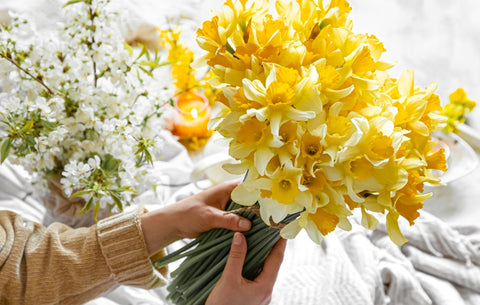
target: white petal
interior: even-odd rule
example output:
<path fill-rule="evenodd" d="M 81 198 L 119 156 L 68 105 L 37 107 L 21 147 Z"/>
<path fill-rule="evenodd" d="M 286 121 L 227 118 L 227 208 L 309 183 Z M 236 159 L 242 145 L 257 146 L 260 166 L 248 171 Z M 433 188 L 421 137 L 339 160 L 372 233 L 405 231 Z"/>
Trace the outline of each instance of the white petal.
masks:
<path fill-rule="evenodd" d="M 339 100 L 349 95 L 353 92 L 354 88 L 354 86 L 353 86 L 346 87 L 348 88 L 338 90 L 328 89 L 325 90 L 325 94 L 329 99 L 334 100 Z M 378 88 L 378 83 L 375 82 L 375 84 Z"/>

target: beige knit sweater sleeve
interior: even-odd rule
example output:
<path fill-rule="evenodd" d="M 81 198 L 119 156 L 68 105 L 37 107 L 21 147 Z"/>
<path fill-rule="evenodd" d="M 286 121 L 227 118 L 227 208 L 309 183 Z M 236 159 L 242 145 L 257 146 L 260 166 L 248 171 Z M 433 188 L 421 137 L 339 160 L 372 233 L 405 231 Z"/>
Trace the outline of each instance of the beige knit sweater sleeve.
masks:
<path fill-rule="evenodd" d="M 47 228 L 35 223 L 24 223 L 21 217 L 14 213 L 0 210 L 0 304 L 81 304 L 104 292 L 123 284 L 146 288 L 151 288 L 166 283 L 161 275 L 153 268 L 147 252 L 138 215 L 144 212 L 141 208 L 136 211 L 116 215 L 100 221 L 94 227 L 74 229 L 56 222 Z"/>

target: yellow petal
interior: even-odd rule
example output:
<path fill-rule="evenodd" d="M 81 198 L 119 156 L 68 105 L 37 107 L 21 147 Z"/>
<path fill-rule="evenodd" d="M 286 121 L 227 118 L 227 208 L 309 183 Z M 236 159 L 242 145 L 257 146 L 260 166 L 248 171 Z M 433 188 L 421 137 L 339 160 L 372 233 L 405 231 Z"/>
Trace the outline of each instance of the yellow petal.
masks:
<path fill-rule="evenodd" d="M 252 205 L 256 203 L 260 197 L 260 191 L 258 190 L 253 190 L 249 188 L 246 188 L 244 184 L 240 184 L 236 187 L 235 187 L 231 194 L 231 197 L 233 201 L 241 205 L 251 206 Z"/>
<path fill-rule="evenodd" d="M 323 208 L 319 208 L 314 214 L 308 214 L 308 219 L 314 222 L 316 226 L 318 231 L 324 236 L 333 231 L 336 227 L 339 222 L 339 219 L 337 215 L 331 214 L 324 211 Z"/>
<path fill-rule="evenodd" d="M 318 229 L 316 225 L 316 224 L 311 221 L 308 221 L 306 225 L 305 229 L 308 235 L 312 241 L 320 245 L 323 239 L 323 236 Z"/>
<path fill-rule="evenodd" d="M 281 229 L 280 234 L 283 238 L 288 239 L 294 239 L 302 229 L 300 225 L 299 224 L 298 220 L 295 220 L 293 221 L 285 226 L 285 227 Z"/>
<path fill-rule="evenodd" d="M 365 158 L 361 156 L 358 157 L 347 162 L 346 161 L 345 168 L 346 172 L 359 181 L 363 181 L 367 180 L 371 178 L 374 172 L 374 168 L 372 163 Z"/>
<path fill-rule="evenodd" d="M 274 156 L 275 155 L 270 149 L 261 147 L 263 148 L 258 148 L 254 154 L 254 163 L 260 175 L 264 175 L 266 169 L 269 162 Z"/>
<path fill-rule="evenodd" d="M 258 102 L 263 105 L 267 102 L 265 102 L 266 98 L 266 94 L 265 92 L 266 90 L 262 83 L 258 80 L 251 81 L 247 79 L 243 79 L 242 84 L 243 84 L 244 92 L 245 96 L 250 100 Z"/>
<path fill-rule="evenodd" d="M 272 188 L 272 198 L 280 203 L 285 204 L 293 204 L 296 198 L 300 192 L 297 185 L 295 181 L 289 177 L 285 176 L 281 177 L 273 181 Z"/>
<path fill-rule="evenodd" d="M 390 211 L 387 215 L 386 218 L 386 225 L 387 231 L 391 239 L 396 245 L 400 246 L 402 245 L 408 241 L 403 235 L 400 230 L 398 223 L 399 214 L 395 212 Z"/>
<path fill-rule="evenodd" d="M 361 209 L 362 217 L 361 222 L 362 226 L 370 230 L 374 230 L 378 227 L 379 223 L 379 221 L 372 215 L 366 212 L 365 208 L 362 207 Z"/>
<path fill-rule="evenodd" d="M 399 79 L 398 84 L 398 90 L 401 95 L 405 97 L 408 97 L 412 95 L 414 91 L 414 72 L 411 70 L 407 70 L 403 71 Z"/>
<path fill-rule="evenodd" d="M 446 149 L 442 148 L 441 149 L 435 152 L 426 155 L 426 160 L 428 167 L 428 168 L 433 169 L 441 170 L 443 171 L 447 171 L 447 162 L 445 156 L 445 150 Z"/>
<path fill-rule="evenodd" d="M 267 129 L 265 122 L 260 121 L 255 118 L 252 118 L 244 123 L 239 129 L 237 135 L 237 141 L 241 143 L 245 143 L 247 145 L 252 146 L 256 146 L 260 144 L 264 139 L 266 135 Z"/>

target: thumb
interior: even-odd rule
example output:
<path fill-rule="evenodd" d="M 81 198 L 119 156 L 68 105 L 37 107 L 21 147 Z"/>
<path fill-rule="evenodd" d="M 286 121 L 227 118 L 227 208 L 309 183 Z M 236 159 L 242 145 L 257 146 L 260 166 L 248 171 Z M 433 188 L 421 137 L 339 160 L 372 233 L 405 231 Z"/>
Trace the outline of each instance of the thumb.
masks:
<path fill-rule="evenodd" d="M 244 235 L 238 232 L 234 234 L 233 240 L 228 258 L 222 277 L 229 281 L 239 280 L 242 276 L 242 271 L 246 253 L 247 252 L 246 241 Z"/>

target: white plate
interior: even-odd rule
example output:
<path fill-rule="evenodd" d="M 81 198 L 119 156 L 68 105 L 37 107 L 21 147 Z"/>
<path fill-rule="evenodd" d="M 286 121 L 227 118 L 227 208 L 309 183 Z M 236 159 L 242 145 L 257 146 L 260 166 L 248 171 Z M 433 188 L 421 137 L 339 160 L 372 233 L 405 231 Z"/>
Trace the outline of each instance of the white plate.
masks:
<path fill-rule="evenodd" d="M 447 163 L 448 171 L 446 172 L 435 170 L 435 175 L 441 179 L 442 183 L 446 184 L 465 176 L 472 172 L 479 164 L 479 160 L 477 155 L 470 145 L 457 135 L 452 133 L 437 132 L 433 137 L 439 141 L 438 146 L 441 148 L 445 148 L 445 154 L 447 158 Z"/>

